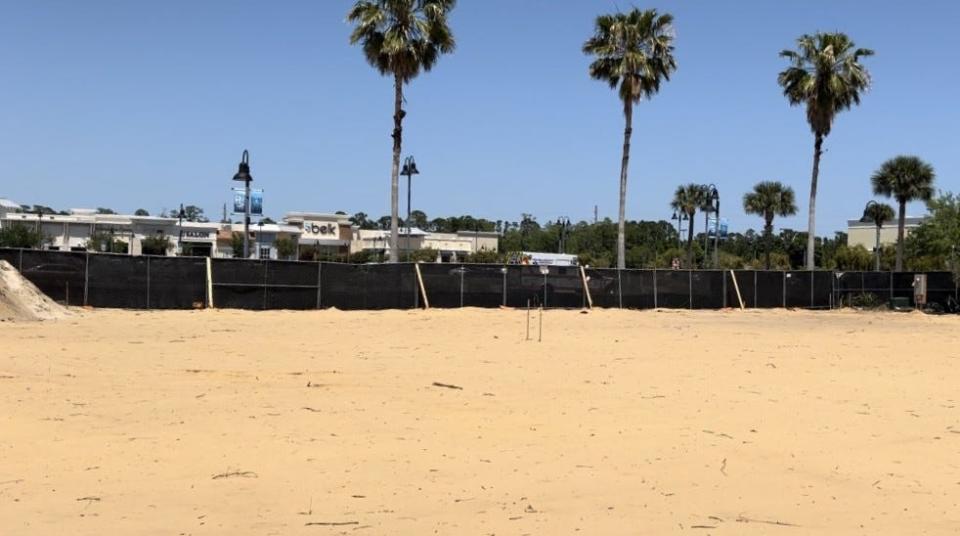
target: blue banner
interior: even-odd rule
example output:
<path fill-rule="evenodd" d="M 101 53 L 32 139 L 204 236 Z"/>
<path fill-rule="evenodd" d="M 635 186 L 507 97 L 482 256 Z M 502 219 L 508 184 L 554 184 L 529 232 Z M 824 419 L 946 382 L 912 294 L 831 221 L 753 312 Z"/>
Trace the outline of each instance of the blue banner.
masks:
<path fill-rule="evenodd" d="M 258 215 L 258 216 L 263 214 L 263 194 L 262 190 L 251 190 L 251 214 L 254 215 Z"/>
<path fill-rule="evenodd" d="M 263 190 L 251 190 L 250 201 L 250 215 L 263 215 Z M 233 212 L 236 214 L 245 214 L 246 210 L 246 199 L 245 190 L 234 188 L 234 193 Z"/>
<path fill-rule="evenodd" d="M 717 231 L 717 218 L 710 218 L 708 221 L 708 236 L 714 236 Z M 719 223 L 719 227 L 720 237 L 726 237 L 728 233 L 728 221 L 725 219 L 721 219 Z"/>

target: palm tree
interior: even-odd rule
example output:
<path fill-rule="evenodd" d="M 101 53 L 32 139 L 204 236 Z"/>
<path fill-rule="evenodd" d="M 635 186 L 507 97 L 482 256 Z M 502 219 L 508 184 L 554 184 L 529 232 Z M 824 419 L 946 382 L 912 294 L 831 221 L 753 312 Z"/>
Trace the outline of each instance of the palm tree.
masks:
<path fill-rule="evenodd" d="M 679 186 L 675 192 L 673 200 L 671 202 L 671 208 L 686 214 L 689 218 L 687 248 L 687 268 L 693 268 L 693 244 L 694 218 L 698 209 L 703 206 L 707 197 L 707 190 L 705 186 L 698 184 L 691 183 L 684 186 Z"/>
<path fill-rule="evenodd" d="M 863 216 L 860 221 L 865 223 L 868 222 L 873 222 L 876 229 L 876 240 L 874 249 L 875 265 L 875 271 L 880 271 L 880 258 L 881 254 L 880 241 L 880 232 L 884 224 L 894 218 L 894 212 L 892 207 L 887 204 L 874 201 L 870 201 L 865 208 Z"/>
<path fill-rule="evenodd" d="M 806 267 L 811 270 L 815 268 L 815 209 L 820 160 L 824 138 L 830 134 L 833 121 L 838 113 L 860 103 L 861 94 L 870 88 L 871 80 L 868 70 L 859 62 L 861 58 L 875 54 L 871 49 L 857 48 L 847 35 L 840 33 L 817 33 L 813 35 L 803 35 L 797 40 L 798 50 L 783 50 L 779 56 L 789 59 L 792 64 L 779 74 L 778 81 L 791 105 L 805 105 L 808 123 L 815 137 L 815 146 L 809 203 L 808 236 Z"/>
<path fill-rule="evenodd" d="M 402 144 L 402 122 L 406 112 L 402 109 L 403 97 L 403 85 L 408 83 L 423 71 L 430 71 L 442 54 L 452 52 L 455 47 L 455 41 L 447 22 L 447 16 L 455 5 L 455 0 L 358 0 L 348 14 L 347 19 L 356 26 L 350 37 L 351 44 L 360 44 L 367 61 L 384 76 L 393 76 L 395 94 L 394 109 L 393 154 L 391 182 L 390 262 L 397 262 L 399 258 L 398 241 L 398 192 L 399 172 Z"/>
<path fill-rule="evenodd" d="M 744 195 L 743 206 L 746 213 L 758 215 L 764 218 L 765 265 L 766 269 L 770 270 L 770 251 L 773 229 L 774 216 L 788 217 L 797 213 L 794 191 L 792 188 L 777 181 L 764 181 L 756 184 L 751 192 Z"/>
<path fill-rule="evenodd" d="M 583 46 L 584 53 L 596 57 L 588 69 L 591 77 L 608 83 L 613 90 L 619 88 L 619 96 L 623 103 L 625 120 L 624 139 L 620 177 L 617 249 L 617 269 L 625 269 L 625 215 L 628 168 L 632 127 L 633 106 L 645 98 L 650 99 L 659 91 L 662 80 L 669 80 L 670 75 L 676 68 L 673 52 L 672 14 L 658 14 L 656 10 L 642 10 L 634 8 L 629 12 L 598 16 L 595 22 L 595 33 Z"/>
<path fill-rule="evenodd" d="M 935 173 L 933 167 L 916 156 L 898 156 L 883 163 L 880 168 L 871 178 L 874 194 L 895 198 L 899 205 L 899 219 L 897 241 L 896 264 L 896 271 L 902 271 L 906 204 L 911 201 L 919 200 L 926 201 L 930 200 L 933 194 L 933 183 L 935 179 Z"/>

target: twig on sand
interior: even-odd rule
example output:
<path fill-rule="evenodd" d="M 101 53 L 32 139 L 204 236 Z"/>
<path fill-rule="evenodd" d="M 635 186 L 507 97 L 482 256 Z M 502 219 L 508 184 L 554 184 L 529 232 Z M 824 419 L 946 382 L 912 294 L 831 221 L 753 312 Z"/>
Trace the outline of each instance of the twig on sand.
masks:
<path fill-rule="evenodd" d="M 340 526 L 359 525 L 359 521 L 349 521 L 345 522 L 307 522 L 304 526 Z"/>
<path fill-rule="evenodd" d="M 101 497 L 89 496 L 87 497 L 77 498 L 76 501 L 82 501 L 93 502 L 97 502 L 101 501 Z"/>
<path fill-rule="evenodd" d="M 799 527 L 799 525 L 794 524 L 777 520 L 764 520 L 748 518 L 743 516 L 738 516 L 735 522 L 742 523 L 759 523 L 780 526 L 795 527 Z"/>
<path fill-rule="evenodd" d="M 451 389 L 460 390 L 464 389 L 460 386 L 454 385 L 437 382 L 433 382 L 432 386 L 446 388 Z"/>
<path fill-rule="evenodd" d="M 214 475 L 211 479 L 218 479 L 235 477 L 250 478 L 256 478 L 259 476 L 255 473 L 250 471 L 234 471 L 232 472 L 227 472 Z"/>
<path fill-rule="evenodd" d="M 310 407 L 304 407 L 301 409 L 306 410 L 312 412 L 318 413 L 322 412 L 322 410 Z"/>
<path fill-rule="evenodd" d="M 724 476 L 728 476 L 725 470 L 727 464 L 727 460 L 728 459 L 724 458 L 721 464 L 720 471 Z"/>

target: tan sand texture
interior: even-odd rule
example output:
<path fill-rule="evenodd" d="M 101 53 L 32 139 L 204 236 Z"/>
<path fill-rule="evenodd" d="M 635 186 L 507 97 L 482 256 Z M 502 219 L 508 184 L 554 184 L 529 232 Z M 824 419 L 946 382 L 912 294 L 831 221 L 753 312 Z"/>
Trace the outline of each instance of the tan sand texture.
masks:
<path fill-rule="evenodd" d="M 705 312 L 547 311 L 541 343 L 524 341 L 525 311 L 468 310 L 451 311 L 258 313 L 235 311 L 153 312 L 89 311 L 57 322 L 0 324 L 0 535 L 328 535 L 332 534 L 417 535 L 692 534 L 696 535 L 957 534 L 960 528 L 960 318 L 847 312 L 727 311 Z"/>
<path fill-rule="evenodd" d="M 0 260 L 0 321 L 23 321 L 50 320 L 64 317 L 69 315 L 67 309 L 56 303 L 41 292 L 30 282 L 21 275 L 14 267 L 4 260 Z"/>

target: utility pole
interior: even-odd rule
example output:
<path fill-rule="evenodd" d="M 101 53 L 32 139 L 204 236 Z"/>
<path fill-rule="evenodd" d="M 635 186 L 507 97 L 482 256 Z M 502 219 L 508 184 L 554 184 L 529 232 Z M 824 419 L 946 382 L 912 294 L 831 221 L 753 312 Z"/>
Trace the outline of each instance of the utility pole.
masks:
<path fill-rule="evenodd" d="M 594 224 L 598 223 L 598 205 L 595 205 L 594 210 Z"/>

